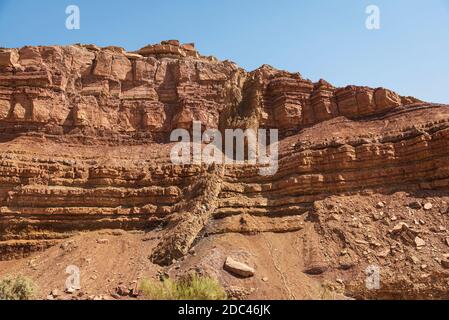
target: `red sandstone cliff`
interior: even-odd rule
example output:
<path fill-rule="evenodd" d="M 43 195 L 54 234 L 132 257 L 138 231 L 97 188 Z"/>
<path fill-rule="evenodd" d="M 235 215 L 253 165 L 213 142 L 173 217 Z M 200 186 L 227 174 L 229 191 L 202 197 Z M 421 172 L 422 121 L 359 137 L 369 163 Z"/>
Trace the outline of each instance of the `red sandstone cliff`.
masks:
<path fill-rule="evenodd" d="M 145 47 L 134 53 L 129 53 L 118 47 L 99 48 L 92 45 L 81 45 L 62 47 L 25 47 L 21 49 L 1 50 L 0 55 L 0 113 L 1 129 L 4 134 L 31 131 L 37 131 L 55 135 L 73 135 L 80 133 L 90 136 L 109 136 L 144 137 L 148 140 L 164 140 L 172 129 L 191 125 L 192 120 L 200 120 L 205 125 L 212 128 L 219 126 L 220 120 L 224 122 L 231 120 L 226 118 L 240 112 L 246 115 L 255 115 L 258 126 L 278 129 L 287 134 L 292 134 L 305 127 L 340 116 L 355 119 L 366 116 L 381 115 L 396 108 L 413 105 L 420 102 L 415 98 L 401 97 L 390 90 L 350 86 L 338 89 L 323 80 L 315 83 L 296 74 L 280 71 L 265 65 L 249 74 L 230 61 L 221 62 L 211 57 L 202 57 L 195 50 L 193 44 L 181 45 L 174 40 L 158 45 Z"/>
<path fill-rule="evenodd" d="M 245 241 L 252 236 L 258 248 L 268 251 L 246 260 L 261 270 L 265 255 L 270 257 L 285 289 L 279 290 L 279 298 L 299 298 L 291 288 L 301 284 L 286 284 L 281 269 L 297 258 L 301 266 L 301 277 L 319 274 L 321 280 L 344 278 L 350 295 L 386 297 L 447 296 L 447 213 L 449 174 L 449 109 L 445 106 L 426 103 L 411 97 L 402 97 L 388 89 L 350 86 L 338 89 L 323 80 L 314 83 L 296 74 L 278 70 L 266 65 L 252 72 L 246 72 L 234 63 L 200 55 L 192 44 L 181 45 L 176 41 L 168 41 L 130 53 L 118 47 L 99 48 L 93 45 L 79 45 L 63 47 L 29 47 L 0 50 L 0 260 L 18 258 L 54 245 L 77 232 L 106 229 L 158 230 L 157 240 L 148 255 L 154 263 L 165 265 L 182 262 L 183 268 L 205 265 L 217 273 L 229 244 L 257 250 Z M 211 128 L 277 128 L 281 134 L 279 171 L 273 177 L 261 177 L 255 166 L 177 166 L 169 161 L 169 134 L 175 128 L 190 128 L 194 119 Z M 383 266 L 388 277 L 385 292 L 365 292 L 362 277 L 366 266 L 373 263 Z M 294 251 L 276 259 L 272 250 L 277 240 L 279 249 L 287 241 Z M 218 264 L 210 266 L 208 253 L 214 241 L 222 252 L 213 251 Z M 184 260 L 196 245 L 205 255 Z M 416 248 L 415 237 L 425 238 L 427 246 Z M 417 209 L 406 207 L 411 201 L 420 203 Z M 398 268 L 409 272 L 409 276 L 394 273 Z M 433 203 L 432 209 L 424 210 L 423 203 Z"/>

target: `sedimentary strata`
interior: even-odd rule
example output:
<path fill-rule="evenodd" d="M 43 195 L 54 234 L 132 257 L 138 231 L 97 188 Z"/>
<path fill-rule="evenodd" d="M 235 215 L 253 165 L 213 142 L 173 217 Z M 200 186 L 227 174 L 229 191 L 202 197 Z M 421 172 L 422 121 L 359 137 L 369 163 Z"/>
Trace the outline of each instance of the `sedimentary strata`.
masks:
<path fill-rule="evenodd" d="M 338 88 L 323 80 L 315 82 L 303 78 L 300 74 L 277 70 L 267 65 L 249 73 L 231 62 L 203 56 L 196 51 L 194 44 L 181 44 L 177 41 L 165 41 L 130 53 L 119 47 L 100 48 L 94 45 L 55 46 L 0 50 L 0 259 L 17 258 L 36 250 L 42 250 L 79 231 L 117 228 L 129 230 L 159 228 L 164 233 L 150 258 L 156 263 L 167 265 L 182 257 L 204 237 L 230 233 L 252 234 L 272 232 L 281 233 L 308 230 L 304 254 L 309 261 L 304 271 L 318 275 L 334 265 L 340 253 L 324 253 L 317 249 L 321 240 L 335 245 L 343 240 L 334 235 L 347 232 L 344 226 L 330 228 L 322 214 L 334 210 L 319 205 L 335 196 L 357 197 L 371 193 L 389 195 L 399 192 L 437 192 L 440 200 L 449 188 L 449 110 L 447 106 L 424 102 L 412 97 L 403 97 L 388 89 L 351 86 Z M 205 128 L 279 129 L 280 135 L 279 171 L 274 176 L 262 177 L 256 165 L 175 165 L 170 162 L 170 132 L 177 128 L 192 129 L 192 121 L 200 121 Z M 351 255 L 363 258 L 363 251 L 353 250 Z M 311 221 L 318 234 L 308 229 Z M 449 227 L 445 219 L 441 224 L 442 228 Z"/>

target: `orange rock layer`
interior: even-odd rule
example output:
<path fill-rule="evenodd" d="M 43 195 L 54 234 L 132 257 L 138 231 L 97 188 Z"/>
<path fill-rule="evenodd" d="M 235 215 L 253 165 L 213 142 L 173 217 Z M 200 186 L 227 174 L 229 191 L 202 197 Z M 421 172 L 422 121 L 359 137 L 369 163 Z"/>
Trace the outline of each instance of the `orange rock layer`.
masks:
<path fill-rule="evenodd" d="M 0 50 L 0 259 L 10 259 L 47 246 L 78 231 L 108 228 L 139 229 L 162 227 L 164 235 L 152 256 L 153 262 L 168 264 L 184 255 L 202 236 L 232 232 L 284 232 L 301 230 L 304 223 L 303 214 L 312 211 L 315 202 L 337 194 L 447 189 L 449 182 L 449 112 L 447 106 L 425 103 L 411 97 L 402 97 L 388 89 L 350 86 L 338 89 L 323 80 L 314 83 L 296 74 L 277 70 L 267 65 L 248 73 L 232 62 L 201 56 L 192 44 L 181 45 L 178 41 L 169 41 L 156 45 L 150 45 L 132 54 L 118 47 L 99 48 L 92 45 L 78 45 L 63 47 L 29 47 Z M 256 166 L 176 166 L 169 161 L 169 134 L 175 128 L 191 128 L 193 119 L 210 128 L 277 128 L 281 134 L 279 171 L 273 177 L 261 177 Z"/>

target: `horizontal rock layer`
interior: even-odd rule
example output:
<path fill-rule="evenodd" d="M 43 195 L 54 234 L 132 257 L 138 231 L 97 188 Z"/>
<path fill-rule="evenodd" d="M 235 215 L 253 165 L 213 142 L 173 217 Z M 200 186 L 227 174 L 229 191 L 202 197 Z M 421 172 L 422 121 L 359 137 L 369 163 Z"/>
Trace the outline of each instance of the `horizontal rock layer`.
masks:
<path fill-rule="evenodd" d="M 253 119 L 252 127 L 277 128 L 285 135 L 290 135 L 305 127 L 340 116 L 351 118 L 383 114 L 396 108 L 420 103 L 416 98 L 402 97 L 387 89 L 350 86 L 338 89 L 323 80 L 315 83 L 296 74 L 276 70 L 266 65 L 249 73 L 228 61 L 221 62 L 213 58 L 199 55 L 192 44 L 181 45 L 174 40 L 158 45 L 148 46 L 135 53 L 129 53 L 118 47 L 99 48 L 92 45 L 81 45 L 62 47 L 26 47 L 19 49 L 1 49 L 0 54 L 0 132 L 5 135 L 27 132 L 41 132 L 53 135 L 74 136 L 81 133 L 87 137 L 117 141 L 120 137 L 138 141 L 167 141 L 170 132 L 174 129 L 191 126 L 193 120 L 201 121 L 205 127 L 216 128 L 223 126 L 241 126 L 238 119 L 247 117 Z"/>
<path fill-rule="evenodd" d="M 0 50 L 0 260 L 16 258 L 36 250 L 42 250 L 79 231 L 106 229 L 161 229 L 163 234 L 151 257 L 153 262 L 166 265 L 183 256 L 203 237 L 232 233 L 245 234 L 299 232 L 317 215 L 324 240 L 338 242 L 322 221 L 316 204 L 336 195 L 391 194 L 398 191 L 417 192 L 428 190 L 446 192 L 449 184 L 449 110 L 448 106 L 426 103 L 411 97 L 402 97 L 388 89 L 351 86 L 337 89 L 322 79 L 315 83 L 296 74 L 278 70 L 266 65 L 249 73 L 230 62 L 200 55 L 193 44 L 182 45 L 176 41 L 168 41 L 130 53 L 118 47 L 99 48 L 90 44 L 61 47 L 29 47 Z M 279 171 L 273 176 L 261 176 L 257 165 L 175 165 L 170 162 L 170 131 L 179 128 L 191 129 L 194 119 L 211 128 L 272 128 L 281 130 Z M 305 270 L 311 274 L 323 273 L 327 268 L 321 261 L 321 253 L 307 249 L 306 256 L 312 256 Z M 309 228 L 303 232 L 315 234 Z"/>

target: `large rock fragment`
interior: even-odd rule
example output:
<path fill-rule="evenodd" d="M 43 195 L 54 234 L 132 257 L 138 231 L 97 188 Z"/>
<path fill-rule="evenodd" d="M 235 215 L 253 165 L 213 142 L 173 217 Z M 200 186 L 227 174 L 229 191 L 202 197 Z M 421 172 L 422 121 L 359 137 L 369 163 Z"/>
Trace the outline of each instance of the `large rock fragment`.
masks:
<path fill-rule="evenodd" d="M 0 67 L 14 67 L 18 65 L 19 57 L 17 50 L 13 49 L 9 50 L 0 51 Z"/>
<path fill-rule="evenodd" d="M 382 88 L 378 88 L 375 92 L 374 96 L 377 109 L 379 112 L 386 111 L 392 109 L 401 105 L 401 99 L 399 95 L 392 91 L 387 89 Z"/>
<path fill-rule="evenodd" d="M 249 266 L 241 262 L 239 262 L 230 257 L 228 257 L 225 262 L 224 267 L 225 270 L 233 274 L 246 278 L 254 276 L 255 272 L 255 270 Z"/>
<path fill-rule="evenodd" d="M 97 76 L 104 76 L 106 77 L 111 75 L 112 71 L 112 60 L 113 56 L 111 52 L 107 51 L 102 51 L 97 54 L 95 62 L 95 67 L 93 71 L 93 74 Z"/>

